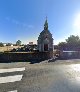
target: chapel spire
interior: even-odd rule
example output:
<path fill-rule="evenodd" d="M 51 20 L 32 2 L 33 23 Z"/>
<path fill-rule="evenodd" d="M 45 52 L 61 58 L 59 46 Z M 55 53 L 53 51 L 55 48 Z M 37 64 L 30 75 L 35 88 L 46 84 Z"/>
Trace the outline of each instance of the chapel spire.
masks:
<path fill-rule="evenodd" d="M 48 30 L 48 27 L 47 16 L 45 22 L 44 26 L 44 30 Z"/>

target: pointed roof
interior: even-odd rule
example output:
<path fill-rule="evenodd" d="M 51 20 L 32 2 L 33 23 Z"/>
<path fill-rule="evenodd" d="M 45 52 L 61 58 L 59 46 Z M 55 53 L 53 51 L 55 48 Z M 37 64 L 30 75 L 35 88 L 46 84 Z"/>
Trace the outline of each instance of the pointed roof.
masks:
<path fill-rule="evenodd" d="M 48 27 L 47 16 L 45 22 L 44 26 L 44 30 L 48 30 Z"/>

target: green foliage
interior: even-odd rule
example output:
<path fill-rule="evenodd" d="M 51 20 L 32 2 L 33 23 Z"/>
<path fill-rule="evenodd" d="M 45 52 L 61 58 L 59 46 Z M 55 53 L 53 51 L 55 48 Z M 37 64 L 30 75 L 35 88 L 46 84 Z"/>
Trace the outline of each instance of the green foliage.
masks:
<path fill-rule="evenodd" d="M 3 43 L 1 41 L 0 43 L 0 47 L 4 47 Z"/>
<path fill-rule="evenodd" d="M 68 50 L 66 49 L 71 50 L 78 50 L 76 49 L 80 48 L 80 40 L 79 36 L 77 36 L 71 35 L 71 36 L 67 38 L 65 42 L 61 42 L 58 44 L 59 48 L 59 49 Z"/>
<path fill-rule="evenodd" d="M 58 45 L 59 49 L 65 48 L 66 44 L 66 42 L 60 42 Z"/>
<path fill-rule="evenodd" d="M 7 43 L 6 46 L 11 46 L 11 43 Z"/>
<path fill-rule="evenodd" d="M 19 39 L 16 43 L 17 46 L 20 46 L 21 45 L 21 41 Z"/>
<path fill-rule="evenodd" d="M 79 36 L 70 35 L 72 36 L 68 37 L 68 39 L 66 39 L 67 44 L 72 45 L 77 45 L 78 43 L 79 42 L 80 42 Z"/>
<path fill-rule="evenodd" d="M 66 42 L 61 42 L 57 45 L 60 46 L 65 46 L 66 44 Z"/>

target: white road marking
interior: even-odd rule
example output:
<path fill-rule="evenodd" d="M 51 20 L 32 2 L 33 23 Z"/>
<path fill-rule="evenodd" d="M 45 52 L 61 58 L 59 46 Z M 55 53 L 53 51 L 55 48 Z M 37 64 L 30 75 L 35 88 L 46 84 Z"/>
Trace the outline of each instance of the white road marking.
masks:
<path fill-rule="evenodd" d="M 0 73 L 11 72 L 22 71 L 26 70 L 25 69 L 25 67 L 21 67 L 23 68 L 16 68 L 4 69 L 0 69 Z"/>
<path fill-rule="evenodd" d="M 11 82 L 20 81 L 21 80 L 23 75 L 16 75 L 12 76 L 0 77 L 0 83 L 6 83 Z"/>
<path fill-rule="evenodd" d="M 17 90 L 13 90 L 15 91 L 7 91 L 10 92 L 17 92 Z"/>

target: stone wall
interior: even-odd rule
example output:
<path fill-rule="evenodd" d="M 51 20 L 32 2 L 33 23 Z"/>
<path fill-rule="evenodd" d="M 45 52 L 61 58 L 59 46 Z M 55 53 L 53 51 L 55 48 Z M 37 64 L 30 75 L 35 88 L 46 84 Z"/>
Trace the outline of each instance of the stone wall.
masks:
<path fill-rule="evenodd" d="M 0 56 L 0 61 L 2 62 L 6 61 L 4 62 L 9 62 L 7 61 L 11 62 L 16 61 L 14 62 L 22 61 L 20 62 L 26 61 L 26 62 L 30 61 L 28 62 L 34 61 L 38 61 L 45 60 L 49 59 L 53 57 L 53 52 L 4 52 L 6 53 L 1 53 Z"/>
<path fill-rule="evenodd" d="M 59 58 L 62 59 L 80 59 L 80 51 L 60 51 L 59 55 L 60 53 Z"/>

